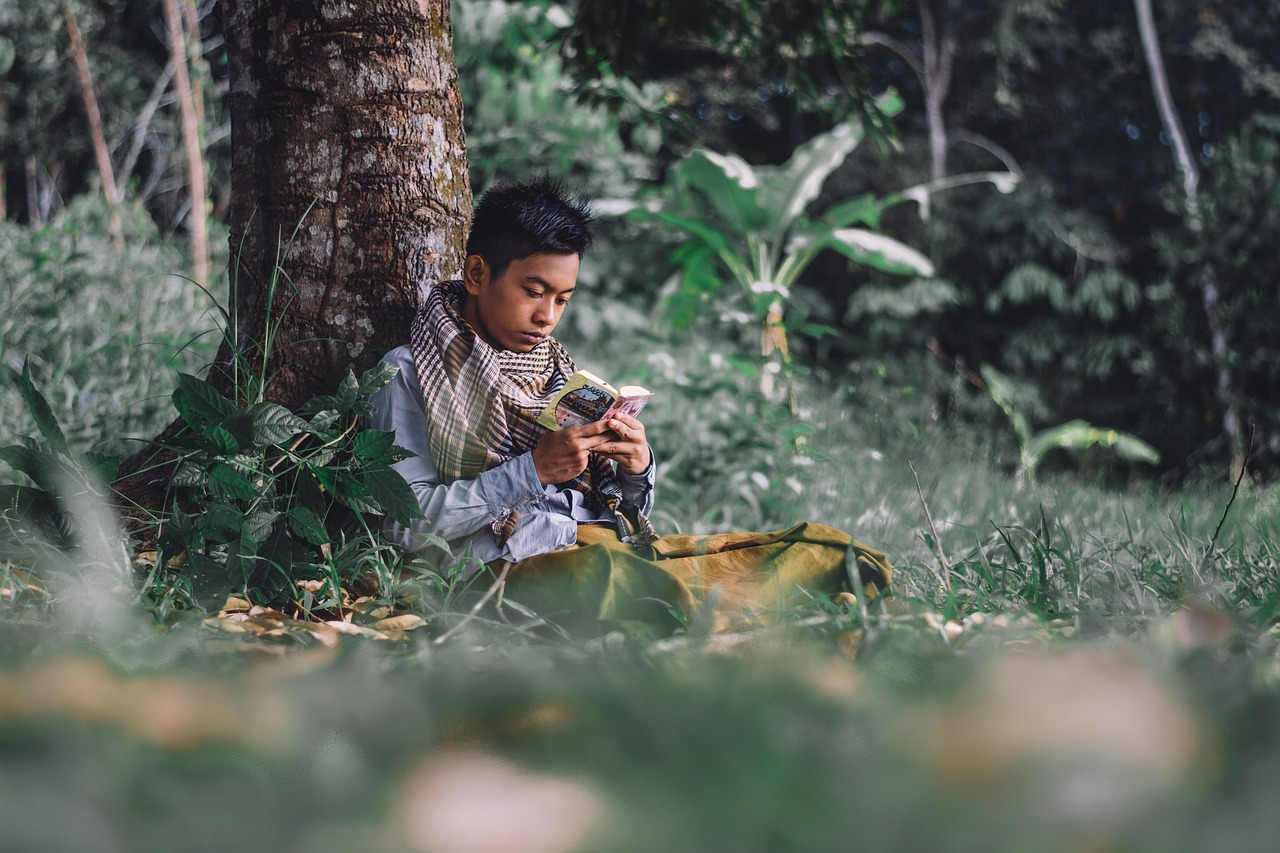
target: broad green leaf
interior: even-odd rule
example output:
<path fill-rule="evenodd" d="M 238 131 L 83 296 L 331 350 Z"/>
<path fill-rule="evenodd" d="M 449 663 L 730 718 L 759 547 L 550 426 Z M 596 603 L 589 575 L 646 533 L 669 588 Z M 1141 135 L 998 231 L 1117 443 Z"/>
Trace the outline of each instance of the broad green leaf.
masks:
<path fill-rule="evenodd" d="M 221 461 L 210 470 L 208 478 L 208 489 L 218 497 L 243 500 L 251 500 L 257 496 L 257 492 L 251 482 L 227 463 Z"/>
<path fill-rule="evenodd" d="M 20 380 L 21 391 L 28 410 L 31 414 L 39 430 L 52 447 L 64 454 L 69 454 L 68 445 L 55 416 L 45 397 L 36 388 L 30 376 L 29 359 L 24 359 L 23 368 Z"/>
<path fill-rule="evenodd" d="M 348 369 L 347 373 L 340 384 L 335 399 L 335 406 L 340 413 L 349 411 L 358 399 L 360 392 L 359 383 L 353 371 Z"/>
<path fill-rule="evenodd" d="M 317 413 L 312 418 L 308 423 L 307 430 L 314 434 L 322 434 L 338 420 L 340 414 L 335 410 L 330 408 L 321 410 Z"/>
<path fill-rule="evenodd" d="M 923 277 L 932 277 L 935 273 L 935 267 L 929 259 L 913 247 L 882 234 L 864 229 L 844 228 L 834 230 L 827 241 L 827 245 L 854 261 L 886 272 L 898 274 L 912 274 Z"/>
<path fill-rule="evenodd" d="M 1030 425 L 1024 416 L 1012 405 L 1018 394 L 1018 389 L 1012 381 L 989 364 L 981 364 L 979 371 L 986 384 L 988 393 L 994 401 L 1009 417 L 1021 444 L 1025 446 L 1031 439 Z"/>
<path fill-rule="evenodd" d="M 52 514 L 60 511 L 56 501 L 50 493 L 42 489 L 18 485 L 0 485 L 0 511 L 10 511 L 23 518 L 30 518 Z"/>
<path fill-rule="evenodd" d="M 228 543 L 239 536 L 239 532 L 244 520 L 244 516 L 242 512 L 226 504 L 216 504 L 207 508 L 197 519 L 197 528 L 206 539 L 221 543 Z"/>
<path fill-rule="evenodd" d="M 699 240 L 715 251 L 731 251 L 725 236 L 714 228 L 698 221 L 678 216 L 662 211 L 651 211 L 642 209 L 637 211 L 632 218 L 639 219 L 653 219 L 682 230 Z"/>
<path fill-rule="evenodd" d="M 267 509 L 257 509 L 245 518 L 245 525 L 255 540 L 259 542 L 265 542 L 273 531 L 281 515 L 279 511 Z"/>
<path fill-rule="evenodd" d="M 11 445 L 0 448 L 0 459 L 14 469 L 26 475 L 40 488 L 52 494 L 57 494 L 64 484 L 62 474 L 65 470 L 61 462 L 62 457 L 22 445 Z"/>
<path fill-rule="evenodd" d="M 239 452 L 240 446 L 234 435 L 222 426 L 214 426 L 214 427 L 206 433 L 206 437 L 213 447 L 216 453 L 221 456 L 230 456 Z"/>
<path fill-rule="evenodd" d="M 364 481 L 369 490 L 370 496 L 379 503 L 385 513 L 406 526 L 414 520 L 423 518 L 423 514 L 412 489 L 400 474 L 389 468 L 377 468 L 365 472 Z"/>
<path fill-rule="evenodd" d="M 174 402 L 180 413 L 184 413 L 184 408 L 196 414 L 207 421 L 215 423 L 219 422 L 237 411 L 236 405 L 223 396 L 208 382 L 186 373 L 180 373 L 178 377 L 178 387 L 173 394 Z"/>
<path fill-rule="evenodd" d="M 1160 457 L 1156 450 L 1132 434 L 1092 425 L 1082 420 L 1074 420 L 1038 433 L 1027 443 L 1027 452 L 1037 463 L 1051 450 L 1057 448 L 1080 450 L 1096 447 L 1110 449 L 1122 458 L 1154 465 L 1159 463 Z"/>
<path fill-rule="evenodd" d="M 226 571 L 228 579 L 235 587 L 242 588 L 247 587 L 257 565 L 256 556 L 258 545 L 247 524 L 240 528 L 240 535 L 231 541 L 226 551 Z"/>
<path fill-rule="evenodd" d="M 203 482 L 203 472 L 200 466 L 189 460 L 183 460 L 176 468 L 170 480 L 170 485 L 174 487 L 186 488 L 197 487 Z"/>
<path fill-rule="evenodd" d="M 389 456 L 394 440 L 394 433 L 390 432 L 372 429 L 365 429 L 355 435 L 352 442 L 353 452 L 359 458 L 366 460 L 378 460 Z"/>
<path fill-rule="evenodd" d="M 817 136 L 798 147 L 787 162 L 779 167 L 759 170 L 761 183 L 759 205 L 770 212 L 770 230 L 777 240 L 781 240 L 790 226 L 818 196 L 827 178 L 863 140 L 862 128 L 849 123 L 842 123 L 831 130 Z"/>
<path fill-rule="evenodd" d="M 314 545 L 326 545 L 330 540 L 322 521 L 312 510 L 305 506 L 294 506 L 289 510 L 288 515 L 289 526 L 292 531 L 306 541 Z"/>
<path fill-rule="evenodd" d="M 361 396 L 366 396 L 382 388 L 390 382 L 399 372 L 399 366 L 390 362 L 381 361 L 364 372 L 360 378 L 358 391 Z"/>
<path fill-rule="evenodd" d="M 246 413 L 250 419 L 252 432 L 252 440 L 255 447 L 266 447 L 284 443 L 307 427 L 307 422 L 284 407 L 270 402 L 260 402 L 250 407 Z"/>
<path fill-rule="evenodd" d="M 721 221 L 721 226 L 731 228 L 738 234 L 743 236 L 760 228 L 769 220 L 768 211 L 760 205 L 757 196 L 758 179 L 752 167 L 736 155 L 722 155 L 704 150 L 698 150 L 689 154 L 676 167 L 676 179 L 704 197 L 712 206 Z"/>
<path fill-rule="evenodd" d="M 86 473 L 99 482 L 106 483 L 114 480 L 121 461 L 117 457 L 95 452 L 88 452 L 83 455 L 81 460 Z"/>
<path fill-rule="evenodd" d="M 883 206 L 873 195 L 867 194 L 832 205 L 821 215 L 821 222 L 832 229 L 847 227 L 857 224 L 862 224 L 873 229 L 879 229 Z"/>

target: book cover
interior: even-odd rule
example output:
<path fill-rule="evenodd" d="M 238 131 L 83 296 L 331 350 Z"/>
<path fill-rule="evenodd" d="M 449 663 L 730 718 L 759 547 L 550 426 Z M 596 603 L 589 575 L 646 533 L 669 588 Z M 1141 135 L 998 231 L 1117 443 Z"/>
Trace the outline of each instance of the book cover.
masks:
<path fill-rule="evenodd" d="M 552 430 L 576 426 L 612 417 L 618 413 L 636 417 L 653 394 L 643 387 L 631 385 L 618 389 L 588 371 L 578 370 L 556 394 L 536 420 L 540 424 Z"/>

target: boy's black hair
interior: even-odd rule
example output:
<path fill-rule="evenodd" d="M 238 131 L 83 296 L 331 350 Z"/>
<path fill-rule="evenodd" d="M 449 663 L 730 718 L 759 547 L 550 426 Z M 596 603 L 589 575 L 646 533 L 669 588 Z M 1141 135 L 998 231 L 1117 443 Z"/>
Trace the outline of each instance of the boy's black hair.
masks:
<path fill-rule="evenodd" d="M 526 182 L 504 183 L 487 191 L 476 207 L 466 247 L 466 255 L 480 255 L 487 263 L 494 278 L 501 275 L 512 261 L 540 253 L 571 254 L 583 255 L 592 243 L 591 224 L 594 218 L 585 201 L 571 197 L 561 182 L 544 175 Z"/>

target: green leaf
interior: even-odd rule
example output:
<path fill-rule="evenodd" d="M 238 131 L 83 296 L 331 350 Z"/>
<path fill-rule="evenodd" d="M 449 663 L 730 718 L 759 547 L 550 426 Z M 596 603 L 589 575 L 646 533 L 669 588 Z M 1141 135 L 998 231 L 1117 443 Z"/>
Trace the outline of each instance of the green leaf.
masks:
<path fill-rule="evenodd" d="M 0 448 L 0 459 L 14 469 L 26 475 L 40 488 L 52 494 L 56 494 L 62 486 L 60 473 L 65 470 L 61 463 L 63 457 L 22 445 L 11 445 Z"/>
<path fill-rule="evenodd" d="M 361 394 L 359 383 L 353 371 L 349 369 L 339 386 L 335 399 L 335 406 L 340 413 L 349 412 Z"/>
<path fill-rule="evenodd" d="M 275 510 L 260 508 L 249 514 L 245 519 L 245 524 L 250 533 L 257 542 L 265 542 L 276 526 L 282 514 Z"/>
<path fill-rule="evenodd" d="M 250 407 L 246 413 L 250 419 L 252 432 L 252 440 L 255 447 L 267 447 L 284 443 L 307 427 L 307 422 L 284 407 L 273 403 L 261 402 Z"/>
<path fill-rule="evenodd" d="M 393 445 L 394 433 L 390 432 L 372 429 L 366 429 L 356 434 L 352 443 L 354 454 L 359 458 L 366 460 L 376 460 L 383 459 L 390 455 L 390 451 Z"/>
<path fill-rule="evenodd" d="M 678 216 L 661 211 L 646 211 L 638 210 L 633 218 L 641 219 L 646 218 L 655 219 L 663 223 L 684 231 L 707 246 L 716 251 L 730 251 L 726 236 L 712 227 L 698 221 Z"/>
<path fill-rule="evenodd" d="M 234 435 L 222 426 L 218 425 L 209 430 L 205 436 L 212 446 L 215 453 L 221 456 L 231 456 L 239 452 L 240 446 Z"/>
<path fill-rule="evenodd" d="M 82 457 L 82 463 L 86 473 L 98 482 L 107 483 L 114 480 L 120 464 L 120 460 L 113 456 L 95 452 L 87 452 Z"/>
<path fill-rule="evenodd" d="M 1018 389 L 1012 381 L 989 364 L 982 364 L 979 368 L 980 374 L 985 381 L 988 393 L 996 404 L 1003 410 L 1010 419 L 1021 445 L 1025 446 L 1031 439 L 1030 425 L 1024 416 L 1014 407 L 1013 402 L 1019 395 Z"/>
<path fill-rule="evenodd" d="M 873 195 L 867 194 L 831 206 L 821 215 L 821 222 L 833 229 L 847 227 L 856 224 L 863 224 L 873 229 L 879 228 L 883 206 Z"/>
<path fill-rule="evenodd" d="M 170 486 L 184 488 L 191 488 L 200 486 L 203 481 L 203 471 L 201 467 L 189 460 L 183 460 L 176 468 L 170 480 Z"/>
<path fill-rule="evenodd" d="M 923 277 L 932 277 L 935 273 L 934 265 L 928 258 L 911 246 L 879 233 L 864 229 L 852 228 L 842 228 L 830 232 L 827 245 L 854 261 L 886 272 L 898 274 L 912 274 Z"/>
<path fill-rule="evenodd" d="M 238 510 L 226 504 L 219 503 L 209 507 L 196 519 L 196 528 L 205 539 L 220 543 L 228 543 L 239 536 L 239 532 L 244 522 L 244 514 Z"/>
<path fill-rule="evenodd" d="M 64 454 L 70 453 L 67 443 L 55 416 L 46 399 L 36 388 L 30 377 L 29 359 L 24 359 L 20 383 L 22 394 L 27 407 L 41 433 L 52 447 Z"/>
<path fill-rule="evenodd" d="M 306 541 L 314 545 L 321 545 L 328 544 L 330 540 L 323 523 L 316 513 L 304 506 L 294 506 L 289 510 L 288 515 L 289 526 L 292 531 Z"/>
<path fill-rule="evenodd" d="M 220 462 L 210 470 L 208 478 L 208 488 L 214 495 L 226 499 L 251 500 L 257 496 L 257 491 L 249 480 L 239 473 L 228 463 Z"/>
<path fill-rule="evenodd" d="M 0 485 L 0 511 L 13 512 L 19 517 L 28 519 L 56 514 L 59 510 L 56 500 L 50 493 L 42 489 L 18 485 Z"/>
<path fill-rule="evenodd" d="M 377 468 L 365 472 L 364 481 L 369 490 L 370 496 L 379 503 L 385 513 L 400 523 L 407 525 L 413 521 L 424 517 L 413 490 L 401 475 L 389 468 Z"/>
<path fill-rule="evenodd" d="M 178 377 L 178 386 L 172 394 L 173 403 L 183 420 L 199 432 L 203 433 L 208 424 L 218 424 L 238 410 L 235 406 L 208 383 L 190 374 L 180 373 Z"/>
<path fill-rule="evenodd" d="M 358 390 L 361 396 L 367 396 L 382 388 L 390 382 L 399 372 L 399 366 L 391 362 L 381 361 L 364 372 L 360 378 Z"/>
<path fill-rule="evenodd" d="M 228 578 L 235 587 L 242 588 L 247 587 L 257 565 L 256 556 L 258 545 L 247 524 L 240 529 L 240 535 L 229 544 L 226 555 L 226 572 Z"/>
<path fill-rule="evenodd" d="M 761 187 L 759 197 L 759 205 L 773 214 L 768 228 L 780 240 L 790 226 L 818 196 L 828 176 L 842 164 L 863 139 L 862 127 L 843 122 L 831 130 L 815 137 L 797 148 L 788 161 L 780 167 L 760 170 Z"/>
<path fill-rule="evenodd" d="M 768 209 L 758 201 L 757 190 L 759 183 L 755 170 L 743 159 L 735 155 L 724 155 L 704 150 L 695 150 L 675 166 L 676 178 L 707 199 L 724 225 L 733 226 L 741 235 L 757 230 L 768 221 Z"/>
<path fill-rule="evenodd" d="M 1159 463 L 1160 455 L 1155 449 L 1132 434 L 1103 427 L 1098 427 L 1081 420 L 1074 420 L 1037 433 L 1027 442 L 1027 452 L 1037 464 L 1051 450 L 1057 448 L 1080 450 L 1096 447 L 1110 449 L 1122 458 L 1154 465 Z"/>
<path fill-rule="evenodd" d="M 326 408 L 315 414 L 308 423 L 307 428 L 310 433 L 319 435 L 324 433 L 339 419 L 339 413 L 335 410 L 331 408 Z M 333 397 L 328 399 L 332 401 Z"/>

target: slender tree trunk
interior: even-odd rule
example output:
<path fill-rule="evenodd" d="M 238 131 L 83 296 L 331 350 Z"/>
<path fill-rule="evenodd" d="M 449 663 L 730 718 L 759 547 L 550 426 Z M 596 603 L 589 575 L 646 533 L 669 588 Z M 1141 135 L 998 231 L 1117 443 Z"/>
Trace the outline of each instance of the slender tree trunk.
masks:
<path fill-rule="evenodd" d="M 118 209 L 120 199 L 115 180 L 108 147 L 106 141 L 101 116 L 89 66 L 87 52 L 72 8 L 68 5 L 63 9 L 74 60 L 78 75 L 82 99 L 89 124 L 90 138 L 108 207 L 110 212 L 109 225 L 113 239 L 118 246 L 123 246 L 123 228 Z"/>
<path fill-rule="evenodd" d="M 943 106 L 950 89 L 956 49 L 956 40 L 953 31 L 946 26 L 945 13 L 941 31 L 929 0 L 920 0 L 918 7 L 920 12 L 923 43 L 923 65 L 922 82 L 924 90 L 930 147 L 931 181 L 939 181 L 948 174 L 947 155 L 949 143 L 943 110 Z"/>
<path fill-rule="evenodd" d="M 1151 0 L 1134 0 L 1140 35 L 1151 78 L 1153 92 L 1164 129 L 1171 138 L 1176 164 L 1183 175 L 1186 217 L 1193 234 L 1200 236 L 1203 227 L 1198 198 L 1199 170 L 1174 105 L 1156 31 Z M 1211 349 L 1216 370 L 1216 392 L 1223 409 L 1223 427 L 1232 455 L 1228 477 L 1232 479 L 1243 462 L 1243 438 L 1229 366 L 1229 346 L 1219 308 L 1219 294 L 1214 270 L 1207 266 L 1200 270 L 1199 283 L 1201 297 L 1211 337 Z"/>
<path fill-rule="evenodd" d="M 34 226 L 43 224 L 39 219 L 37 181 L 37 164 L 34 155 L 28 155 L 25 159 L 23 164 L 27 209 L 28 223 Z"/>
<path fill-rule="evenodd" d="M 189 190 L 189 245 L 192 258 L 192 273 L 194 281 L 203 285 L 209 283 L 210 267 L 210 251 L 208 241 L 206 186 L 203 151 L 200 141 L 199 124 L 203 114 L 197 113 L 188 68 L 188 59 L 184 23 L 178 0 L 163 0 L 163 10 L 167 28 L 174 73 L 175 91 L 179 105 Z"/>
<path fill-rule="evenodd" d="M 222 0 L 230 79 L 229 104 L 232 124 L 230 330 L 208 379 L 241 402 L 260 396 L 293 408 L 317 394 L 332 393 L 349 368 L 359 373 L 408 338 L 409 325 L 431 284 L 460 268 L 472 209 L 461 104 L 453 58 L 448 0 L 372 0 L 349 4 L 318 4 L 304 0 Z M 140 455 L 126 462 L 116 486 L 127 504 L 156 507 L 166 475 L 156 462 Z"/>

